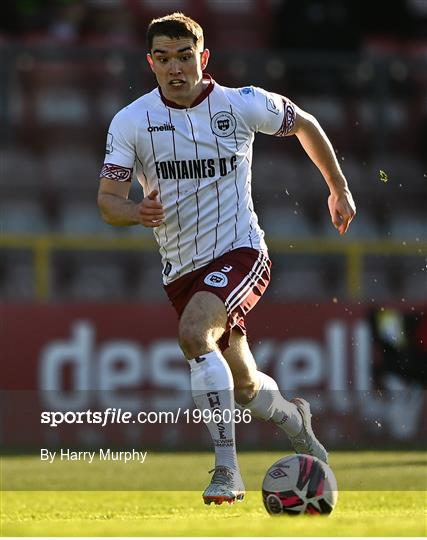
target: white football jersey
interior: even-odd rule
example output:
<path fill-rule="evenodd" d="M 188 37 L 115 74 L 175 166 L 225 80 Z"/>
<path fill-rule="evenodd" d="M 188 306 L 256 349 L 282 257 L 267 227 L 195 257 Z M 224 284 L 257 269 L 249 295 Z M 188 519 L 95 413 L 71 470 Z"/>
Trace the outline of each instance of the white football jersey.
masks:
<path fill-rule="evenodd" d="M 287 98 L 252 86 L 238 89 L 223 87 L 205 75 L 210 80 L 208 86 L 189 109 L 167 101 L 158 88 L 141 97 L 117 113 L 111 123 L 108 133 L 106 155 L 101 176 L 121 181 L 130 181 L 133 168 L 146 196 L 155 188 L 159 193 L 158 199 L 165 208 L 165 223 L 153 229 L 162 256 L 164 284 L 168 283 L 181 276 L 205 265 L 228 251 L 242 247 L 250 247 L 265 251 L 264 235 L 253 207 L 251 188 L 252 145 L 256 131 L 284 137 L 295 125 L 295 107 Z"/>

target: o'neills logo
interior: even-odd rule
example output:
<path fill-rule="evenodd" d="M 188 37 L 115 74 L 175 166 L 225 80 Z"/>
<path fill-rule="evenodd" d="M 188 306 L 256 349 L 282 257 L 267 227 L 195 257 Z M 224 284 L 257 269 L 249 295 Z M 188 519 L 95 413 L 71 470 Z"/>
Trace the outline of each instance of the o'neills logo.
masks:
<path fill-rule="evenodd" d="M 159 126 L 149 126 L 147 130 L 151 133 L 153 132 L 174 131 L 175 131 L 175 126 L 171 123 L 164 123 L 163 125 Z"/>

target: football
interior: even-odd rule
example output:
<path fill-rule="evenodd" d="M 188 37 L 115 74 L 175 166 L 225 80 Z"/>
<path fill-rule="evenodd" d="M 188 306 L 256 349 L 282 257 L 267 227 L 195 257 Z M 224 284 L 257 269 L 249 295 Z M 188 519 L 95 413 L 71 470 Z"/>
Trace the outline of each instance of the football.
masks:
<path fill-rule="evenodd" d="M 262 483 L 262 495 L 265 508 L 271 514 L 288 514 L 292 515 L 307 514 L 330 514 L 335 506 L 338 498 L 337 483 L 334 475 L 330 467 L 320 460 L 312 456 L 301 454 L 284 457 L 274 463 L 268 470 Z"/>

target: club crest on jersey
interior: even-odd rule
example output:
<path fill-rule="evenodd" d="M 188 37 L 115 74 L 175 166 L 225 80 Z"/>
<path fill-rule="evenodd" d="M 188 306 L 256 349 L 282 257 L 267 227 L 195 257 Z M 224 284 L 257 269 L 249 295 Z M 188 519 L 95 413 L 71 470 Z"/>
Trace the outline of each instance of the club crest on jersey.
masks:
<path fill-rule="evenodd" d="M 231 135 L 235 131 L 237 123 L 235 118 L 230 112 L 222 111 L 217 113 L 212 117 L 211 122 L 211 126 L 212 132 L 216 135 L 220 137 L 227 137 Z"/>
<path fill-rule="evenodd" d="M 228 278 L 227 277 L 224 273 L 215 271 L 208 274 L 204 279 L 204 283 L 210 286 L 217 287 L 223 287 L 227 286 L 228 282 Z"/>

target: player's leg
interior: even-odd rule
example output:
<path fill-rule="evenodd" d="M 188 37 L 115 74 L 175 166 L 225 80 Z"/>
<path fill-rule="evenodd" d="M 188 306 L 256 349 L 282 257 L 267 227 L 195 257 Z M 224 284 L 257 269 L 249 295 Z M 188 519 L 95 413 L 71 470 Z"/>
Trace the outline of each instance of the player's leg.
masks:
<path fill-rule="evenodd" d="M 293 436 L 300 432 L 302 427 L 302 419 L 295 404 L 285 399 L 280 393 L 276 382 L 270 377 L 257 369 L 256 363 L 248 344 L 247 339 L 240 329 L 235 327 L 231 333 L 229 342 L 230 346 L 223 353 L 230 367 L 233 376 L 236 402 L 240 405 L 250 409 L 255 417 L 265 420 L 271 420 L 289 435 Z"/>
<path fill-rule="evenodd" d="M 229 365 L 234 379 L 235 395 L 236 403 L 250 410 L 255 417 L 265 420 L 270 420 L 287 434 L 294 449 L 298 453 L 312 454 L 327 463 L 327 452 L 314 435 L 311 426 L 311 415 L 308 402 L 297 397 L 294 401 L 287 401 L 281 394 L 275 381 L 267 375 L 257 370 L 256 363 L 250 350 L 246 337 L 239 328 L 234 328 L 231 334 L 228 347 L 223 354 Z"/>
<path fill-rule="evenodd" d="M 189 361 L 191 372 L 191 390 L 195 404 L 201 411 L 205 411 L 210 420 L 206 424 L 211 435 L 215 450 L 215 471 L 211 483 L 205 491 L 203 497 L 206 503 L 214 502 L 219 505 L 224 501 L 230 502 L 243 499 L 244 489 L 241 479 L 236 454 L 234 420 L 234 405 L 233 378 L 229 367 L 216 343 L 225 331 L 228 317 L 223 303 L 220 298 L 209 292 L 201 291 L 193 295 L 182 313 L 179 326 L 179 341 L 184 354 Z M 217 418 L 225 418 L 219 422 Z"/>

